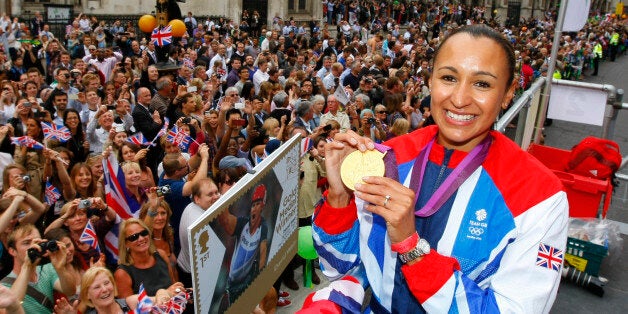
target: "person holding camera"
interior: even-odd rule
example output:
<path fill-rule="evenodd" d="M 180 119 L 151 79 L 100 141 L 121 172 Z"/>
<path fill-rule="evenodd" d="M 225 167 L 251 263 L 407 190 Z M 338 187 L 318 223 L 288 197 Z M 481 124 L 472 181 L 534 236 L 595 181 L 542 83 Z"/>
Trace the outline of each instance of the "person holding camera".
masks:
<path fill-rule="evenodd" d="M 194 116 L 194 111 L 195 113 L 197 107 L 196 96 L 194 93 L 184 93 L 181 95 L 176 97 L 176 103 L 180 104 L 180 106 L 171 105 L 168 109 L 167 115 L 171 120 L 169 121 L 174 121 L 178 124 L 180 123 L 187 124 L 191 124 L 196 130 L 200 130 L 201 122 L 199 119 Z"/>
<path fill-rule="evenodd" d="M 382 126 L 382 122 L 374 117 L 374 112 L 370 109 L 363 109 L 360 113 L 361 126 L 358 132 L 360 136 L 364 136 L 369 138 L 376 143 L 380 143 L 386 139 L 386 133 Z"/>
<path fill-rule="evenodd" d="M 29 179 L 26 183 L 27 184 L 29 193 L 34 196 L 39 200 L 43 200 L 43 193 L 42 184 L 44 181 L 43 171 L 45 160 L 43 152 L 46 148 L 40 149 L 30 148 L 26 146 L 20 146 L 16 145 L 14 153 L 14 162 L 23 166 L 26 168 Z M 43 134 L 40 122 L 34 118 L 28 118 L 26 121 L 25 135 L 40 143 L 43 143 Z"/>
<path fill-rule="evenodd" d="M 79 240 L 88 221 L 91 220 L 99 242 L 104 244 L 104 238 L 106 234 L 113 226 L 116 219 L 117 215 L 113 209 L 107 206 L 103 199 L 97 197 L 81 199 L 77 198 L 67 203 L 62 207 L 59 218 L 50 223 L 45 230 L 45 235 L 53 229 L 62 228 L 69 232 L 69 236 L 81 261 L 80 264 L 86 269 L 96 262 L 101 260 L 102 256 L 100 252 L 88 244 L 84 243 Z"/>
<path fill-rule="evenodd" d="M 0 282 L 14 293 L 18 300 L 23 300 L 22 305 L 26 313 L 52 313 L 54 305 L 53 292 L 57 291 L 67 295 L 75 295 L 76 289 L 70 273 L 63 271 L 66 263 L 67 255 L 67 249 L 64 244 L 43 239 L 35 226 L 31 224 L 19 225 L 8 237 L 8 252 L 13 258 L 13 271 Z M 40 265 L 43 256 L 50 259 L 51 263 Z"/>
<path fill-rule="evenodd" d="M 27 120 L 34 117 L 34 113 L 32 110 L 33 106 L 38 107 L 38 103 L 34 103 L 29 102 L 26 98 L 18 98 L 13 115 L 7 122 L 8 124 L 12 125 L 13 129 L 13 136 L 17 137 L 21 136 L 26 135 L 26 128 Z"/>
<path fill-rule="evenodd" d="M 179 253 L 179 248 L 178 228 L 183 211 L 190 202 L 190 196 L 192 193 L 192 186 L 202 179 L 207 177 L 209 156 L 209 147 L 205 144 L 201 144 L 197 153 L 190 159 L 190 163 L 194 163 L 192 159 L 201 159 L 200 165 L 195 176 L 190 180 L 186 181 L 184 178 L 189 174 L 190 170 L 188 162 L 181 153 L 168 153 L 163 159 L 163 163 L 164 173 L 160 177 L 158 185 L 161 187 L 169 185 L 171 192 L 163 197 L 172 207 L 173 214 L 170 220 L 170 224 L 174 227 L 175 245 L 175 254 Z"/>

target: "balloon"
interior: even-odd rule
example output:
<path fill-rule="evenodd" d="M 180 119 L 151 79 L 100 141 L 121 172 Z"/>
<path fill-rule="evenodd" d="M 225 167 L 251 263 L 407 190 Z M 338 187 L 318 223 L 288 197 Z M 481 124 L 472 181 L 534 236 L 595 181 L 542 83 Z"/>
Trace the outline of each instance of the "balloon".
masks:
<path fill-rule="evenodd" d="M 141 31 L 147 33 L 151 33 L 157 25 L 157 21 L 155 17 L 151 15 L 143 15 L 139 20 L 139 27 Z"/>
<path fill-rule="evenodd" d="M 186 30 L 186 27 L 184 22 L 178 19 L 173 19 L 175 20 L 171 20 L 168 24 L 172 27 L 172 35 L 175 37 L 181 37 L 185 34 Z"/>
<path fill-rule="evenodd" d="M 612 15 L 611 13 L 611 18 L 614 18 L 612 19 L 616 18 L 616 14 L 614 12 Z"/>
<path fill-rule="evenodd" d="M 627 15 L 626 14 L 622 14 L 621 18 L 624 19 L 626 19 Z"/>

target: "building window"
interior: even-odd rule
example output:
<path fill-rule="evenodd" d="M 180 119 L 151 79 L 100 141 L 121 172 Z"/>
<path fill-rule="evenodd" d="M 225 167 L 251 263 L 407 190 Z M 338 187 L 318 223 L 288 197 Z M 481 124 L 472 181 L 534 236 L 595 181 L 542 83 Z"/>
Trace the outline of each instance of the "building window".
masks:
<path fill-rule="evenodd" d="M 288 0 L 288 12 L 291 13 L 298 13 L 296 14 L 305 13 L 309 13 L 311 12 L 310 8 L 311 4 L 310 0 Z"/>

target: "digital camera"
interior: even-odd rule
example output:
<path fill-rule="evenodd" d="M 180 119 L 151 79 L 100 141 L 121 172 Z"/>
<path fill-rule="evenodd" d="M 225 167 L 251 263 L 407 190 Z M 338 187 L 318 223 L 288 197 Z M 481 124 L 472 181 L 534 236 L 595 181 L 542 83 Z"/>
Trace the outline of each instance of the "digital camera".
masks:
<path fill-rule="evenodd" d="M 78 209 L 89 209 L 92 205 L 93 203 L 91 199 L 83 199 L 85 200 L 81 200 L 78 205 Z"/>
<path fill-rule="evenodd" d="M 169 185 L 167 185 L 163 186 L 157 187 L 156 192 L 157 196 L 161 197 L 171 193 L 171 189 Z"/>

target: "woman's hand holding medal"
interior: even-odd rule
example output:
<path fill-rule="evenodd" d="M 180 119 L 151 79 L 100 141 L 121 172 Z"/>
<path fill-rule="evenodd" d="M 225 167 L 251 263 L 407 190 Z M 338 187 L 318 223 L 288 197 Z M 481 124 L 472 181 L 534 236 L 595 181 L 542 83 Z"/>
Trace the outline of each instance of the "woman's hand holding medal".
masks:
<path fill-rule="evenodd" d="M 329 185 L 329 191 L 327 197 L 329 204 L 333 207 L 346 207 L 351 199 L 351 189 L 355 190 L 355 196 L 369 203 L 365 209 L 381 216 L 387 221 L 388 233 L 392 243 L 401 242 L 415 232 L 414 213 L 415 193 L 395 180 L 384 176 L 384 170 L 383 155 L 374 149 L 374 144 L 369 138 L 363 137 L 352 131 L 336 134 L 333 142 L 328 143 L 325 147 L 325 160 Z M 349 155 L 359 150 L 361 153 Z"/>

